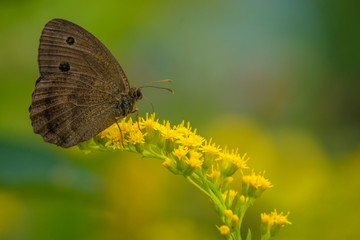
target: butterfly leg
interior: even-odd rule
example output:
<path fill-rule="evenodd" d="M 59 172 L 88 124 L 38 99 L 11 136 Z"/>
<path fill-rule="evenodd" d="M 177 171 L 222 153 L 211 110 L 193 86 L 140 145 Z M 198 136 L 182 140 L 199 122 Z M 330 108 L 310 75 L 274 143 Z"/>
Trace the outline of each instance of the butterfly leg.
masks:
<path fill-rule="evenodd" d="M 141 128 L 140 130 L 139 117 L 139 113 L 138 115 L 139 110 L 137 107 L 134 112 L 135 112 L 136 118 L 137 123 L 139 131 L 143 132 L 142 131 Z"/>
<path fill-rule="evenodd" d="M 121 143 L 123 148 L 124 148 L 123 139 L 123 137 L 121 129 L 118 123 L 117 119 L 115 119 L 115 123 L 117 124 L 120 134 Z"/>

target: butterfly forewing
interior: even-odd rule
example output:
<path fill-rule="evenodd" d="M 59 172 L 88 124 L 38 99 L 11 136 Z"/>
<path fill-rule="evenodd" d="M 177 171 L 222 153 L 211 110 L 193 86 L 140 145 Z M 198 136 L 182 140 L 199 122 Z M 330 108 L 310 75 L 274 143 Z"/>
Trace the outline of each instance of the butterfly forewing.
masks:
<path fill-rule="evenodd" d="M 126 94 L 129 90 L 129 84 L 125 74 L 116 60 L 109 50 L 93 35 L 81 27 L 73 23 L 63 19 L 53 19 L 46 24 L 41 34 L 40 41 L 38 59 L 40 74 L 43 75 L 54 73 L 61 73 L 74 72 L 85 74 L 106 80 L 106 84 L 101 87 L 121 90 Z"/>
<path fill-rule="evenodd" d="M 91 34 L 79 26 L 66 20 L 60 19 L 53 19 L 46 24 L 41 35 L 38 58 L 40 76 L 36 83 L 32 98 L 32 102 L 29 110 L 34 132 L 40 134 L 48 142 L 64 147 L 70 147 L 89 139 L 114 123 L 116 116 L 114 108 L 115 97 L 122 93 L 127 94 L 129 90 L 129 84 L 123 71 L 113 56 L 103 44 Z"/>

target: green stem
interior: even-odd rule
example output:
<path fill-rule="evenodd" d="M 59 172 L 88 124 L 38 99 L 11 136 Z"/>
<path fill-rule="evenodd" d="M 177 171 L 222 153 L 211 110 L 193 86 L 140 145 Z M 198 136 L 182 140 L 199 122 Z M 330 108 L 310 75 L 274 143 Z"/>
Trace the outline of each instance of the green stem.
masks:
<path fill-rule="evenodd" d="M 212 199 L 212 196 L 199 185 L 194 181 L 192 180 L 190 176 L 185 177 L 187 178 L 187 180 L 200 190 L 204 193 L 210 198 Z"/>
<path fill-rule="evenodd" d="M 239 226 L 234 233 L 233 238 L 235 240 L 241 240 L 241 236 L 240 231 L 241 227 L 240 229 L 241 224 L 240 222 Z"/>
<path fill-rule="evenodd" d="M 241 208 L 239 219 L 238 226 L 235 232 L 235 238 L 233 239 L 237 239 L 241 240 L 242 239 L 241 236 L 241 227 L 243 219 L 247 209 L 250 206 L 247 204 L 242 207 Z"/>
<path fill-rule="evenodd" d="M 198 184 L 194 181 L 192 180 L 190 176 L 185 177 L 187 178 L 190 183 L 191 183 L 200 190 L 208 196 L 213 202 L 213 203 L 217 205 L 219 209 L 221 209 L 222 212 L 224 212 L 224 210 L 225 210 L 223 205 L 219 200 L 217 197 L 211 190 L 208 192 L 205 190 Z"/>
<path fill-rule="evenodd" d="M 270 239 L 270 235 L 271 234 L 267 233 L 261 236 L 261 240 L 266 240 Z"/>
<path fill-rule="evenodd" d="M 231 239 L 233 240 L 237 240 L 236 235 L 236 233 L 232 233 L 231 235 Z M 240 238 L 240 240 L 241 240 L 241 239 Z"/>

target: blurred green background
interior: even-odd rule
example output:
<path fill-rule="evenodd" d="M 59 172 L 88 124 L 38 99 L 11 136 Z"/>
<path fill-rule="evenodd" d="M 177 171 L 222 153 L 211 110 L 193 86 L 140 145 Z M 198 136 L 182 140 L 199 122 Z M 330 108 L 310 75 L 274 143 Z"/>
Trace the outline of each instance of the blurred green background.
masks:
<path fill-rule="evenodd" d="M 0 8 L 0 239 L 12 240 L 73 239 L 81 240 L 116 239 L 222 239 L 214 225 L 220 222 L 206 197 L 181 177 L 175 176 L 162 166 L 160 160 L 142 159 L 137 155 L 126 153 L 100 153 L 85 155 L 76 148 L 66 150 L 44 142 L 40 136 L 33 133 L 28 114 L 32 91 L 38 75 L 37 58 L 38 39 L 45 23 L 55 17 L 68 19 L 80 25 L 98 37 L 118 59 L 133 86 L 152 81 L 170 78 L 175 83 L 165 85 L 175 89 L 175 95 L 156 89 L 144 89 L 144 94 L 154 103 L 157 117 L 177 125 L 183 120 L 190 121 L 199 134 L 224 146 L 237 147 L 251 157 L 248 165 L 258 171 L 266 170 L 266 176 L 275 186 L 264 194 L 247 213 L 243 229 L 251 228 L 255 239 L 259 238 L 259 213 L 274 210 L 291 212 L 289 219 L 293 224 L 283 229 L 276 239 L 360 239 L 359 222 L 360 204 L 360 68 L 359 1 L 323 1 L 319 0 L 287 1 L 283 0 L 265 1 L 216 0 L 150 1 L 127 0 L 79 1 L 68 0 L 56 1 L 23 1 L 1 0 Z M 152 108 L 145 100 L 138 104 L 142 116 Z"/>

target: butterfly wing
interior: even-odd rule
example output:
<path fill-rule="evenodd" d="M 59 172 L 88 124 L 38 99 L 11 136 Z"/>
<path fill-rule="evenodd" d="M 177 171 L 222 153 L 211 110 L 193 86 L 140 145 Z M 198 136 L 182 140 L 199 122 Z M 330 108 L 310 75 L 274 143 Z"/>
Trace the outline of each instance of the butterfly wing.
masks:
<path fill-rule="evenodd" d="M 116 117 L 114 106 L 114 102 L 121 92 L 126 94 L 129 90 L 129 85 L 125 75 L 120 66 L 112 55 L 102 43 L 91 34 L 77 25 L 63 19 L 53 19 L 47 23 L 41 35 L 38 58 L 40 76 L 36 83 L 32 98 L 32 102 L 29 110 L 34 132 L 40 134 L 48 142 L 64 147 L 70 147 L 89 139 L 114 123 Z"/>
<path fill-rule="evenodd" d="M 39 78 L 36 84 L 32 97 L 32 102 L 29 110 L 34 132 L 40 134 L 46 142 L 53 143 L 62 147 L 70 147 L 89 139 L 114 123 L 115 119 L 115 114 L 112 95 L 94 87 L 88 83 L 92 81 L 88 76 L 75 73 L 62 74 L 58 73 L 44 76 Z"/>
<path fill-rule="evenodd" d="M 129 84 L 126 75 L 112 54 L 96 37 L 81 27 L 69 21 L 62 19 L 53 19 L 46 24 L 41 34 L 38 55 L 39 70 L 41 75 L 45 75 L 55 73 L 75 72 L 97 77 L 106 80 L 106 85 L 100 87 L 120 90 L 125 93 L 129 93 Z"/>

